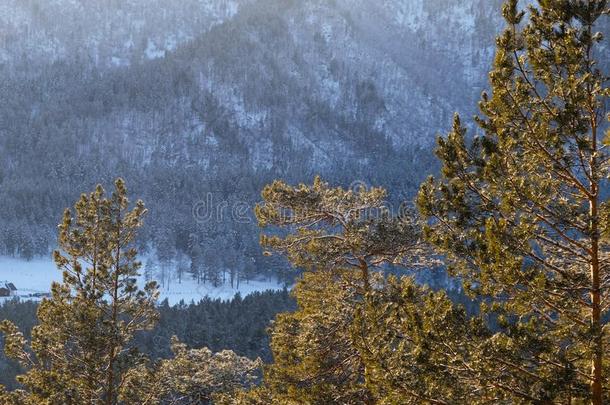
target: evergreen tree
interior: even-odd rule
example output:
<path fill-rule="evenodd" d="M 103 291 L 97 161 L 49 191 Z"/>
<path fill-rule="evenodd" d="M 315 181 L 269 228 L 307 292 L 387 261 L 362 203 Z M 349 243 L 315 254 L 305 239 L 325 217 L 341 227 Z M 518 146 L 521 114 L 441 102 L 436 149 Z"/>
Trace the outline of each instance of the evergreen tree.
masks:
<path fill-rule="evenodd" d="M 602 59 L 608 55 L 599 28 L 604 14 L 608 13 L 606 0 L 542 0 L 528 8 L 528 12 L 518 11 L 518 0 L 508 0 L 502 10 L 508 26 L 497 42 L 497 52 L 490 78 L 492 95 L 483 94 L 480 106 L 482 116 L 476 119 L 484 134 L 469 142 L 459 117 L 455 118 L 453 129 L 446 139 L 440 138 L 437 154 L 443 164 L 441 180 L 432 179 L 422 186 L 418 199 L 419 209 L 431 221 L 425 231 L 427 238 L 447 256 L 452 274 L 459 275 L 472 294 L 494 304 L 482 308 L 497 320 L 500 331 L 495 337 L 494 356 L 516 387 L 528 386 L 526 391 L 512 390 L 515 399 L 541 403 L 562 399 L 587 401 L 598 405 L 609 400 L 608 335 L 606 324 L 610 299 L 610 245 L 607 237 L 609 204 L 602 191 L 608 187 L 609 155 L 602 141 L 607 124 L 604 113 L 610 95 L 607 73 L 600 71 Z M 515 346 L 523 349 L 514 357 Z M 538 383 L 534 385 L 524 384 L 532 379 Z"/>
<path fill-rule="evenodd" d="M 469 318 L 462 307 L 454 305 L 444 292 L 433 292 L 416 284 L 412 277 L 398 277 L 378 278 L 377 287 L 369 292 L 363 301 L 362 309 L 356 312 L 352 328 L 359 333 L 354 342 L 367 372 L 364 379 L 376 404 L 454 404 L 463 403 L 474 404 L 493 403 L 508 398 L 499 394 L 494 386 L 480 382 L 494 378 L 497 373 L 484 374 L 480 372 L 486 366 L 492 370 L 499 365 L 485 357 L 482 350 L 491 333 L 479 317 Z"/>
<path fill-rule="evenodd" d="M 162 288 L 169 290 L 173 276 L 173 271 L 172 271 L 174 260 L 175 252 L 170 240 L 169 232 L 159 232 L 157 239 L 158 247 L 157 245 L 156 254 L 159 265 L 159 271 L 156 278 L 160 279 Z"/>
<path fill-rule="evenodd" d="M 198 285 L 200 284 L 203 272 L 203 265 L 204 267 L 202 249 L 200 244 L 198 235 L 194 234 L 190 234 L 188 242 L 188 247 L 190 260 L 190 264 L 189 273 L 191 274 L 192 278 L 196 280 Z"/>
<path fill-rule="evenodd" d="M 176 274 L 178 279 L 178 283 L 181 284 L 184 275 L 189 269 L 189 265 L 186 256 L 182 253 L 178 253 L 177 255 L 176 266 Z"/>
<path fill-rule="evenodd" d="M 261 236 L 261 245 L 265 248 L 284 254 L 295 267 L 311 271 L 321 270 L 350 269 L 360 274 L 361 288 L 367 291 L 370 287 L 370 272 L 389 264 L 412 266 L 422 266 L 434 264 L 425 245 L 422 241 L 417 219 L 410 210 L 403 209 L 396 215 L 390 211 L 385 200 L 387 192 L 381 188 L 360 188 L 356 190 L 347 190 L 340 187 L 331 187 L 317 176 L 311 186 L 302 184 L 294 187 L 277 180 L 262 191 L 264 203 L 256 206 L 255 211 L 260 226 L 264 228 L 271 226 L 296 230 L 284 235 L 276 233 Z"/>
<path fill-rule="evenodd" d="M 152 258 L 148 258 L 144 267 L 144 277 L 146 282 L 154 281 L 156 273 L 157 269 L 157 265 L 156 261 Z"/>
<path fill-rule="evenodd" d="M 354 326 L 354 320 L 359 309 L 362 296 L 360 290 L 360 276 L 354 272 L 336 270 L 332 272 L 323 270 L 315 273 L 307 272 L 294 288 L 293 293 L 299 308 L 295 313 L 278 314 L 271 329 L 271 348 L 274 355 L 274 363 L 268 366 L 265 375 L 265 383 L 261 390 L 250 394 L 256 396 L 265 391 L 267 397 L 273 398 L 273 403 L 331 403 L 354 404 L 373 403 L 373 397 L 365 382 L 365 364 L 356 342 L 360 337 Z"/>
<path fill-rule="evenodd" d="M 171 404 L 175 405 L 206 404 L 212 403 L 214 397 L 222 394 L 228 395 L 235 391 L 252 385 L 258 378 L 261 360 L 253 361 L 227 350 L 217 353 L 212 353 L 208 348 L 196 349 L 189 349 L 174 336 L 171 345 L 174 356 L 170 359 L 160 361 L 152 366 L 145 362 L 138 367 L 131 369 L 125 383 L 124 395 L 122 399 L 125 403 L 136 404 Z"/>
<path fill-rule="evenodd" d="M 138 357 L 129 344 L 135 333 L 152 327 L 157 317 L 155 305 L 158 293 L 156 283 L 148 283 L 142 291 L 136 284 L 140 264 L 136 259 L 137 252 L 132 246 L 138 229 L 146 212 L 143 203 L 139 200 L 131 210 L 124 182 L 118 179 L 112 197 L 106 197 L 101 185 L 90 195 L 83 195 L 76 204 L 74 214 L 67 209 L 59 229 L 59 250 L 54 253 L 54 259 L 59 269 L 63 271 L 63 281 L 52 285 L 52 298 L 43 300 L 38 309 L 39 324 L 33 329 L 29 348 L 24 337 L 12 323 L 6 321 L 1 325 L 5 336 L 5 351 L 9 357 L 19 361 L 27 371 L 17 379 L 24 387 L 10 394 L 11 402 L 28 404 L 71 404 L 98 403 L 115 404 L 126 374 Z"/>
<path fill-rule="evenodd" d="M 368 334 L 364 321 L 356 322 L 361 316 L 366 298 L 382 284 L 383 276 L 378 272 L 388 264 L 421 265 L 434 262 L 427 258 L 427 249 L 421 241 L 417 220 L 407 212 L 392 216 L 385 204 L 385 191 L 380 188 L 346 190 L 340 187 L 331 187 L 317 177 L 312 186 L 302 185 L 294 187 L 278 181 L 266 187 L 263 192 L 264 203 L 257 206 L 256 213 L 261 227 L 274 227 L 271 233 L 260 238 L 264 247 L 287 256 L 293 266 L 308 270 L 293 291 L 299 307 L 296 313 L 278 315 L 271 330 L 271 344 L 275 362 L 265 371 L 264 385 L 258 389 L 235 396 L 234 400 L 240 403 L 335 403 L 355 404 L 376 402 L 373 392 L 367 384 L 368 373 L 365 354 L 362 350 L 363 334 Z"/>

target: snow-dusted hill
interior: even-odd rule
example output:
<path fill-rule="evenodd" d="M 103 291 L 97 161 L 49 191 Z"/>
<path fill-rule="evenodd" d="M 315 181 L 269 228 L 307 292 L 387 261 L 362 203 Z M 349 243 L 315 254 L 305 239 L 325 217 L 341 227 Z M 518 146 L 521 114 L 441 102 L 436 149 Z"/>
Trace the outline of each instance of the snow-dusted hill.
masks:
<path fill-rule="evenodd" d="M 17 58 L 25 57 L 30 63 L 41 63 L 59 61 L 72 57 L 76 53 L 99 66 L 118 66 L 128 64 L 141 58 L 154 58 L 161 57 L 181 44 L 235 15 L 242 4 L 246 4 L 251 0 L 224 0 L 220 1 L 198 0 L 165 1 L 159 0 L 83 1 L 71 0 L 5 0 L 0 3 L 0 31 L 4 46 L 0 48 L 0 60 L 10 64 Z"/>
<path fill-rule="evenodd" d="M 494 50 L 494 37 L 503 29 L 499 0 L 180 0 L 127 0 L 87 1 L 65 0 L 7 0 L 0 3 L 0 171 L 0 254 L 28 257 L 48 252 L 54 245 L 57 224 L 65 207 L 100 182 L 108 186 L 117 175 L 125 178 L 133 198 L 143 198 L 150 210 L 141 240 L 143 246 L 151 245 L 166 256 L 193 255 L 194 240 L 210 265 L 249 274 L 264 273 L 286 265 L 263 256 L 258 245 L 258 232 L 252 211 L 264 185 L 279 177 L 290 182 L 309 181 L 318 173 L 333 183 L 347 186 L 355 181 L 387 187 L 395 200 L 413 197 L 421 182 L 438 168 L 432 152 L 437 135 L 449 129 L 455 110 L 467 118 L 474 114 L 480 93 L 485 88 Z M 213 221 L 203 220 L 194 213 L 211 198 L 216 214 Z"/>
<path fill-rule="evenodd" d="M 407 0 L 230 0 L 133 0 L 88 2 L 71 0 L 8 0 L 0 3 L 0 34 L 4 45 L 0 50 L 0 166 L 0 254 L 28 257 L 53 249 L 56 226 L 64 209 L 99 182 L 109 185 L 116 176 L 124 177 L 134 198 L 142 198 L 151 211 L 140 239 L 168 257 L 183 255 L 192 261 L 194 240 L 209 266 L 251 275 L 276 271 L 287 264 L 265 257 L 258 246 L 258 228 L 251 212 L 265 184 L 278 177 L 292 182 L 311 181 L 315 173 L 345 187 L 354 181 L 386 186 L 395 199 L 411 198 L 424 178 L 436 168 L 432 152 L 435 136 L 449 127 L 455 110 L 472 115 L 493 54 L 493 40 L 501 26 L 499 0 Z M 205 222 L 193 214 L 211 196 L 215 213 L 224 206 L 224 212 Z M 244 213 L 235 217 L 236 207 Z"/>

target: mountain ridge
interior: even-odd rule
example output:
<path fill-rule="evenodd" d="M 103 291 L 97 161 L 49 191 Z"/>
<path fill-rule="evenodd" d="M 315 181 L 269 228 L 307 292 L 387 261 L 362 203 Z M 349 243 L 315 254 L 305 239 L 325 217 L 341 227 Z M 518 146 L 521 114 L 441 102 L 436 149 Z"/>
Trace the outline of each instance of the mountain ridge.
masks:
<path fill-rule="evenodd" d="M 412 198 L 421 182 L 438 167 L 432 152 L 436 135 L 448 130 L 454 110 L 472 116 L 481 90 L 485 88 L 493 51 L 493 39 L 501 25 L 499 1 L 472 0 L 458 3 L 445 0 L 403 2 L 265 0 L 158 2 L 135 0 L 94 4 L 69 0 L 10 2 L 0 7 L 20 11 L 23 21 L 15 26 L 30 28 L 34 40 L 41 36 L 54 43 L 63 43 L 66 50 L 50 56 L 41 51 L 27 55 L 33 44 L 12 42 L 11 55 L 0 67 L 4 78 L 0 100 L 0 179 L 0 254 L 28 257 L 45 253 L 54 246 L 55 228 L 65 207 L 98 182 L 109 186 L 117 175 L 125 178 L 132 194 L 145 201 L 151 211 L 140 242 L 142 250 L 154 249 L 165 261 L 192 254 L 194 239 L 206 253 L 209 267 L 234 268 L 242 273 L 264 273 L 285 266 L 263 256 L 258 245 L 258 230 L 251 211 L 247 224 L 231 218 L 203 223 L 193 216 L 194 208 L 213 193 L 215 204 L 254 206 L 264 185 L 279 177 L 290 182 L 308 182 L 318 173 L 333 183 L 348 186 L 354 181 L 387 187 L 394 202 Z M 180 32 L 185 34 L 165 48 L 156 46 Z M 47 20 L 38 27 L 32 18 L 37 8 Z M 215 246 L 228 247 L 225 256 L 217 260 Z M 139 46 L 121 51 L 128 40 Z M 101 46 L 97 38 L 105 32 L 109 36 Z M 85 20 L 75 23 L 67 18 L 76 15 Z M 142 25 L 134 15 L 149 17 Z M 112 57 L 128 61 L 114 64 Z"/>

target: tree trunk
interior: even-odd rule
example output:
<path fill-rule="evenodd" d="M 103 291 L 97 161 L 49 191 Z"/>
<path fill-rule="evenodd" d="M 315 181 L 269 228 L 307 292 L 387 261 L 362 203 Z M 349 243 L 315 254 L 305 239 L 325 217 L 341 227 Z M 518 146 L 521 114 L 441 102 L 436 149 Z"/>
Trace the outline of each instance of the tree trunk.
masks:
<path fill-rule="evenodd" d="M 601 309 L 601 282 L 599 252 L 599 185 L 598 181 L 599 171 L 597 156 L 598 151 L 597 126 L 598 111 L 592 89 L 589 89 L 589 114 L 591 126 L 591 155 L 589 163 L 590 167 L 590 188 L 589 207 L 591 242 L 591 326 L 595 334 L 593 349 L 593 357 L 591 363 L 591 404 L 596 405 L 601 405 L 603 401 L 603 366 L 604 346 L 602 332 Z M 591 57 L 591 45 L 587 50 L 588 61 Z M 592 27 L 589 25 L 589 34 L 592 34 Z"/>
<path fill-rule="evenodd" d="M 113 278 L 112 303 L 112 310 L 111 327 L 114 329 L 113 332 L 109 358 L 107 377 L 106 386 L 107 384 L 106 405 L 110 405 L 114 404 L 114 398 L 115 394 L 114 387 L 115 374 L 114 370 L 117 353 L 117 349 L 118 337 L 116 336 L 119 332 L 117 328 L 118 322 L 118 303 L 119 281 L 121 266 L 120 262 L 121 258 L 121 220 L 120 209 L 118 213 L 116 244 L 116 256 L 115 273 Z"/>
<path fill-rule="evenodd" d="M 598 150 L 597 146 L 597 133 L 596 110 L 591 107 L 592 150 L 593 152 L 590 159 L 590 188 L 591 196 L 589 200 L 590 227 L 591 237 L 591 262 L 590 266 L 591 288 L 591 325 L 595 334 L 591 370 L 591 396 L 593 405 L 601 405 L 603 402 L 603 359 L 604 349 L 602 333 L 601 308 L 601 283 L 599 249 L 599 201 L 598 164 L 596 155 Z M 594 105 L 593 100 L 591 100 L 590 105 Z"/>
<path fill-rule="evenodd" d="M 592 305 L 591 312 L 591 325 L 595 334 L 594 341 L 594 349 L 592 361 L 591 376 L 591 386 L 592 404 L 597 405 L 601 405 L 603 401 L 602 383 L 603 367 L 603 355 L 604 349 L 602 335 L 601 312 L 601 293 L 599 253 L 598 216 L 597 185 L 593 185 L 592 190 L 595 197 L 590 200 L 590 206 L 592 242 L 591 247 L 591 301 Z"/>
<path fill-rule="evenodd" d="M 591 384 L 592 404 L 597 405 L 601 405 L 603 401 L 602 384 L 603 362 L 603 347 L 601 317 L 601 303 L 600 280 L 600 270 L 598 252 L 599 247 L 597 237 L 594 236 L 592 248 L 591 279 L 592 279 L 591 300 L 592 304 L 591 315 L 591 322 L 595 335 L 591 374 L 592 379 Z"/>

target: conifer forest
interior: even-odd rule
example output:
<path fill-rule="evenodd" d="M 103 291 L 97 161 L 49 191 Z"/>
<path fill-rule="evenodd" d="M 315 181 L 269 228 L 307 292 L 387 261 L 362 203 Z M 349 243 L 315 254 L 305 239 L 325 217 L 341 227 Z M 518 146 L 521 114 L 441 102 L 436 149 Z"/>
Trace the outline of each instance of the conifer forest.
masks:
<path fill-rule="evenodd" d="M 610 405 L 610 0 L 0 0 L 0 405 L 493 405 Z"/>

